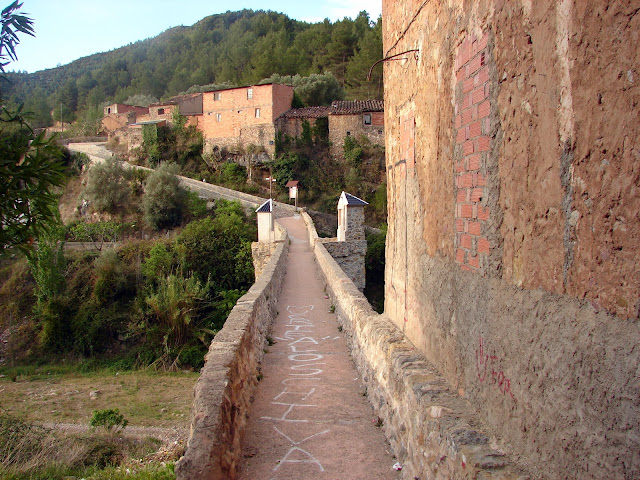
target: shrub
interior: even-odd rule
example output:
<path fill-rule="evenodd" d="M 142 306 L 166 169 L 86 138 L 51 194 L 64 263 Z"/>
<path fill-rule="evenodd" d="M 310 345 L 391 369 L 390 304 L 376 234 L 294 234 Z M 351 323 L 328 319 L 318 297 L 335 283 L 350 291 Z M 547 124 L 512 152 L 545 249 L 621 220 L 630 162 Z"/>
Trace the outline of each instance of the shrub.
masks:
<path fill-rule="evenodd" d="M 113 212 L 118 208 L 128 204 L 130 191 L 129 183 L 130 173 L 124 167 L 122 162 L 114 158 L 112 158 L 101 163 L 95 165 L 90 169 L 88 182 L 84 194 L 91 203 L 94 209 L 101 211 Z"/>
<path fill-rule="evenodd" d="M 246 248 L 245 244 L 250 243 L 255 237 L 255 227 L 245 222 L 243 210 L 239 203 L 233 202 L 217 201 L 214 218 L 209 217 L 189 223 L 178 237 L 176 243 L 183 248 L 184 256 L 184 267 L 186 271 L 192 271 L 204 283 L 210 276 L 214 281 L 217 290 L 225 290 L 233 288 L 248 288 L 253 282 L 253 267 L 250 255 L 238 254 Z"/>
<path fill-rule="evenodd" d="M 165 277 L 171 272 L 174 262 L 174 255 L 163 242 L 158 242 L 153 246 L 149 252 L 149 256 L 140 267 L 143 274 L 149 282 L 153 282 L 160 278 Z"/>
<path fill-rule="evenodd" d="M 103 410 L 94 410 L 89 423 L 92 428 L 103 428 L 108 431 L 111 432 L 123 429 L 127 426 L 128 422 L 121 413 L 120 414 L 118 409 L 107 409 Z"/>
<path fill-rule="evenodd" d="M 167 352 L 174 347 L 184 344 L 191 335 L 199 309 L 203 306 L 206 301 L 208 289 L 208 283 L 203 285 L 196 277 L 184 277 L 171 274 L 160 278 L 157 290 L 146 298 L 146 302 L 163 331 L 165 347 Z"/>
<path fill-rule="evenodd" d="M 345 136 L 344 140 L 343 151 L 346 162 L 353 167 L 358 168 L 362 162 L 362 159 L 364 154 L 362 146 L 358 142 L 353 136 Z"/>
<path fill-rule="evenodd" d="M 63 242 L 59 242 L 56 238 L 57 234 L 52 238 L 41 238 L 38 247 L 29 259 L 32 274 L 36 283 L 36 287 L 35 292 L 37 301 L 34 310 L 42 314 L 46 310 L 49 315 L 46 317 L 52 320 L 56 315 L 55 310 L 51 310 L 51 302 L 62 294 L 65 288 L 65 272 L 66 262 L 63 251 Z"/>
<path fill-rule="evenodd" d="M 164 163 L 148 177 L 142 201 L 142 205 L 145 221 L 153 228 L 157 230 L 177 225 L 181 221 L 184 207 L 186 194 L 184 189 L 180 185 L 177 177 L 178 169 L 178 165 Z"/>
<path fill-rule="evenodd" d="M 202 345 L 191 345 L 193 346 L 188 346 L 181 350 L 178 359 L 183 366 L 189 366 L 195 369 L 201 369 L 204 365 L 204 357 L 207 352 L 207 348 Z"/>
<path fill-rule="evenodd" d="M 205 216 L 207 212 L 207 200 L 200 198 L 197 192 L 191 191 L 187 191 L 186 196 L 186 210 L 189 216 L 196 218 Z"/>
<path fill-rule="evenodd" d="M 246 168 L 236 163 L 232 162 L 224 162 L 220 167 L 219 173 L 220 177 L 220 181 L 224 184 L 229 185 L 233 185 L 246 183 L 247 175 Z"/>
<path fill-rule="evenodd" d="M 96 279 L 93 291 L 93 296 L 100 304 L 104 304 L 120 295 L 125 289 L 127 285 L 127 280 L 123 269 L 123 265 L 120 261 L 117 253 L 115 249 L 108 249 L 103 251 L 101 255 L 95 261 L 95 274 Z"/>

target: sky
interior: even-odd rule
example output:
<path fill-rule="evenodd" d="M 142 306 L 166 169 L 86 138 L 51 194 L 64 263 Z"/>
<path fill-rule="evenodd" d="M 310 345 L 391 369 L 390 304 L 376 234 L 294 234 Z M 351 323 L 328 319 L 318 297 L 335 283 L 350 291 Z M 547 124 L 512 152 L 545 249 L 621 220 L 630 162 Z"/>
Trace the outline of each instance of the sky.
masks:
<path fill-rule="evenodd" d="M 22 35 L 16 50 L 18 61 L 10 63 L 6 69 L 33 72 L 66 64 L 85 56 L 114 49 L 137 41 L 156 36 L 169 28 L 182 25 L 190 26 L 209 15 L 245 9 L 270 10 L 283 13 L 294 19 L 309 22 L 319 22 L 328 17 L 332 22 L 347 17 L 354 19 L 362 9 L 368 12 L 372 20 L 376 21 L 381 12 L 381 0 L 236 0 L 232 2 L 216 0 L 24 0 L 21 10 L 34 20 L 35 38 Z M 13 0 L 0 1 L 0 9 L 8 6 Z"/>

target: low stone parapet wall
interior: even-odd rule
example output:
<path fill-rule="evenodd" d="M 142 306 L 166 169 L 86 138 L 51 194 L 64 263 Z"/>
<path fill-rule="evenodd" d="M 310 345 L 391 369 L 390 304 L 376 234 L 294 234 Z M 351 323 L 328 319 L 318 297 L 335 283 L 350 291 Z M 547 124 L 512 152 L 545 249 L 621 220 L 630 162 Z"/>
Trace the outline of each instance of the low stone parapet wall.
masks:
<path fill-rule="evenodd" d="M 466 478 L 481 479 L 520 479 L 529 478 L 509 458 L 505 448 L 499 447 L 499 441 L 484 430 L 472 407 L 459 392 L 451 388 L 447 382 L 394 324 L 384 315 L 376 314 L 366 299 L 327 251 L 322 242 L 314 241 L 317 237 L 313 223 L 308 215 L 304 214 L 319 270 L 324 278 L 326 289 L 332 300 L 340 324 L 347 335 L 352 356 L 361 376 L 369 399 L 382 424 L 385 433 L 402 467 L 403 478 L 413 480 Z"/>
<path fill-rule="evenodd" d="M 282 287 L 289 244 L 283 227 L 276 224 L 277 246 L 269 262 L 246 295 L 240 298 L 231 312 L 222 329 L 214 338 L 205 359 L 205 364 L 195 388 L 194 401 L 192 408 L 190 433 L 185 454 L 176 465 L 177 480 L 234 479 L 240 462 L 242 440 L 253 393 L 258 381 L 259 367 L 266 345 L 266 336 L 275 317 L 277 300 Z"/>
<path fill-rule="evenodd" d="M 268 199 L 237 191 L 223 187 L 195 180 L 187 177 L 179 176 L 181 183 L 184 187 L 196 192 L 201 196 L 205 198 L 214 198 L 240 202 L 243 207 L 247 209 L 255 209 Z M 274 217 L 279 218 L 292 216 L 295 212 L 295 206 L 274 201 Z"/>

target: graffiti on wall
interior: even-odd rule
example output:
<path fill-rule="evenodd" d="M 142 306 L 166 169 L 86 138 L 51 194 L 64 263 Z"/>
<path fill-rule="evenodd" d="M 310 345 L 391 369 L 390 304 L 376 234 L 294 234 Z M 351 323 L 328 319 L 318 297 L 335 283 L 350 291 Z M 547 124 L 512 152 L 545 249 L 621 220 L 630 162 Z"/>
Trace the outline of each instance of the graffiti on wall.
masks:
<path fill-rule="evenodd" d="M 500 359 L 495 355 L 491 355 L 485 351 L 486 347 L 484 339 L 480 334 L 477 348 L 475 352 L 476 358 L 476 369 L 478 378 L 481 383 L 486 383 L 496 387 L 504 395 L 508 395 L 513 401 L 517 401 L 511 389 L 511 379 L 506 377 L 504 371 L 499 369 Z"/>

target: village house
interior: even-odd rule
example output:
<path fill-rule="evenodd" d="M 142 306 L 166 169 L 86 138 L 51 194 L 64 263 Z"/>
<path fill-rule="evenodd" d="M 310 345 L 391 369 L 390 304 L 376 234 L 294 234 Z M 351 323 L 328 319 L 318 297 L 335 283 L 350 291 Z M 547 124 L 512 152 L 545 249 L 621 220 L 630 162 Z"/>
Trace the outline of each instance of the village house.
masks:
<path fill-rule="evenodd" d="M 293 97 L 293 87 L 279 84 L 264 84 L 206 92 L 202 94 L 202 102 L 203 114 L 199 127 L 203 134 L 205 142 L 205 151 L 211 151 L 214 147 L 239 148 L 244 148 L 250 145 L 261 147 L 271 156 L 275 151 L 276 119 L 291 108 L 291 104 Z"/>
<path fill-rule="evenodd" d="M 342 159 L 344 140 L 345 136 L 352 136 L 357 139 L 363 135 L 374 144 L 384 145 L 384 105 L 382 100 L 359 100 L 357 101 L 334 101 L 330 107 L 329 118 L 329 139 L 331 143 L 331 153 L 334 158 Z"/>
<path fill-rule="evenodd" d="M 313 106 L 301 108 L 292 109 L 282 114 L 276 121 L 276 126 L 278 131 L 293 138 L 302 136 L 303 127 L 302 126 L 304 121 L 308 122 L 310 127 L 314 128 L 318 119 L 328 119 L 328 117 L 331 107 L 327 106 Z"/>
<path fill-rule="evenodd" d="M 173 115 L 177 108 L 179 114 L 187 118 L 187 125 L 191 125 L 198 126 L 203 112 L 203 94 L 199 93 L 187 94 L 174 97 L 164 102 L 153 103 L 149 105 L 148 116 L 138 118 L 138 122 L 142 122 L 164 120 L 169 124 L 173 124 Z"/>
<path fill-rule="evenodd" d="M 101 122 L 102 130 L 107 133 L 110 133 L 120 128 L 136 122 L 140 116 L 144 116 L 149 114 L 149 109 L 145 107 L 116 103 L 104 107 L 104 116 Z"/>

